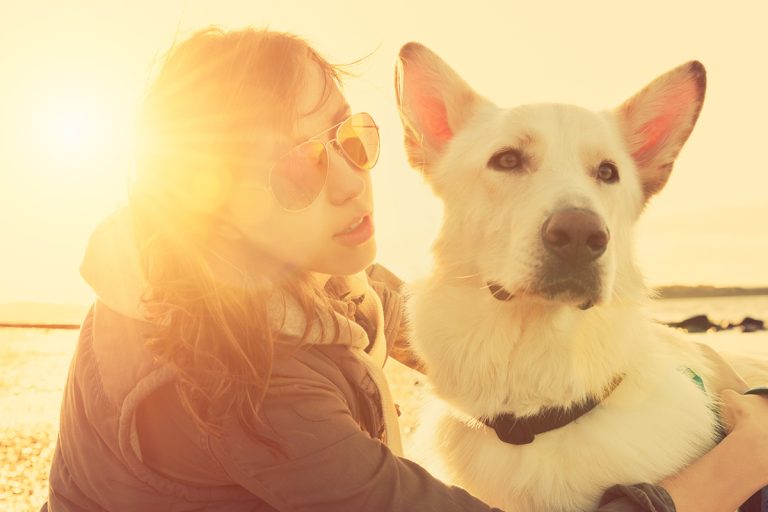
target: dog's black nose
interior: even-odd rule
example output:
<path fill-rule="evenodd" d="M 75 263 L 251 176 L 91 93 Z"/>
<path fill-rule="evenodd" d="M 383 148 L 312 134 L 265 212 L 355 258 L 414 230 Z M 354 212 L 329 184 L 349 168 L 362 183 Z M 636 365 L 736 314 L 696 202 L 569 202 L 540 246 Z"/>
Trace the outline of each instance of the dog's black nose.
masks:
<path fill-rule="evenodd" d="M 541 237 L 546 248 L 552 253 L 562 260 L 569 263 L 587 263 L 595 260 L 605 252 L 610 236 L 607 227 L 601 218 L 595 213 L 589 210 L 574 208 L 559 210 L 551 215 L 545 222 L 542 228 Z"/>

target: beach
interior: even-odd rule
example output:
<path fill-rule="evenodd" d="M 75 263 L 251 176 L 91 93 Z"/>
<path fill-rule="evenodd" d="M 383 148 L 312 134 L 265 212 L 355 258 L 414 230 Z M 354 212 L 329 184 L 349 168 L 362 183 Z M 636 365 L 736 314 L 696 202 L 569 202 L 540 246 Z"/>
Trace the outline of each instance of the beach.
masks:
<path fill-rule="evenodd" d="M 59 407 L 67 371 L 76 343 L 77 331 L 64 330 L 12 329 L 0 329 L 0 437 L 0 511 L 37 511 L 47 497 L 47 476 L 53 454 L 58 428 Z"/>
<path fill-rule="evenodd" d="M 57 437 L 59 407 L 69 365 L 77 341 L 78 331 L 67 330 L 16 329 L 0 329 L 0 438 L 0 509 L 4 512 L 22 512 L 37 511 L 47 497 L 47 479 Z M 737 321 L 747 314 L 760 318 L 768 318 L 768 297 L 749 298 L 705 299 L 670 299 L 654 304 L 654 316 L 662 321 L 681 320 L 689 315 L 706 312 L 715 320 Z M 408 454 L 420 406 L 428 397 L 425 377 L 391 360 L 385 367 L 395 400 L 402 412 L 400 420 L 405 449 Z M 709 343 L 719 349 L 750 353 L 768 358 L 768 331 L 746 334 L 734 331 L 694 335 L 695 339 Z"/>

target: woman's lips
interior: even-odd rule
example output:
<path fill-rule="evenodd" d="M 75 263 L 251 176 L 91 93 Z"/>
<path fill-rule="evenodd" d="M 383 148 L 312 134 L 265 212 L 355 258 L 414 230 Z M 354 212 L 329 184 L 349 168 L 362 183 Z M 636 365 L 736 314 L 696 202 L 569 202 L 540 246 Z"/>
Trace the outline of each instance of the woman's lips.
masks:
<path fill-rule="evenodd" d="M 361 218 L 358 222 L 354 223 L 344 230 L 334 235 L 333 238 L 344 245 L 351 246 L 357 246 L 369 240 L 374 235 L 374 227 L 371 214 L 367 214 Z"/>

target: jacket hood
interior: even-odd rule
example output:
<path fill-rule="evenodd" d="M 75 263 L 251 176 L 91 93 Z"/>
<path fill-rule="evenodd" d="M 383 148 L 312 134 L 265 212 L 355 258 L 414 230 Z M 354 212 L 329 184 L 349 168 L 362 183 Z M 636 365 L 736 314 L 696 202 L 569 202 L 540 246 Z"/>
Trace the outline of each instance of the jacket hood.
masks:
<path fill-rule="evenodd" d="M 95 293 L 99 300 L 113 310 L 127 317 L 143 321 L 144 317 L 141 305 L 141 296 L 147 285 L 142 270 L 131 215 L 128 207 L 123 207 L 110 215 L 98 225 L 90 236 L 80 270 L 81 275 Z"/>

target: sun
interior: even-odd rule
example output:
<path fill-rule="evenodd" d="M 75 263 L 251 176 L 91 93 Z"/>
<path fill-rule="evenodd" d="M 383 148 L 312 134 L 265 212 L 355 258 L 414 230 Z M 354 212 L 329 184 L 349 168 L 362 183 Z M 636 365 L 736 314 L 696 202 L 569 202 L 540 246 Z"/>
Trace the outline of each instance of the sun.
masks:
<path fill-rule="evenodd" d="M 51 119 L 50 129 L 51 141 L 55 149 L 62 151 L 82 151 L 93 138 L 94 134 L 94 122 L 93 115 L 82 108 L 72 107 L 60 107 L 58 111 L 54 111 Z"/>
<path fill-rule="evenodd" d="M 50 94 L 42 101 L 38 103 L 34 118 L 30 119 L 33 125 L 30 135 L 36 134 L 35 141 L 40 157 L 46 158 L 51 169 L 71 170 L 72 166 L 80 168 L 100 158 L 108 149 L 108 143 L 113 138 L 110 133 L 110 125 L 105 117 L 107 107 L 96 97 L 89 97 L 84 94 Z"/>

